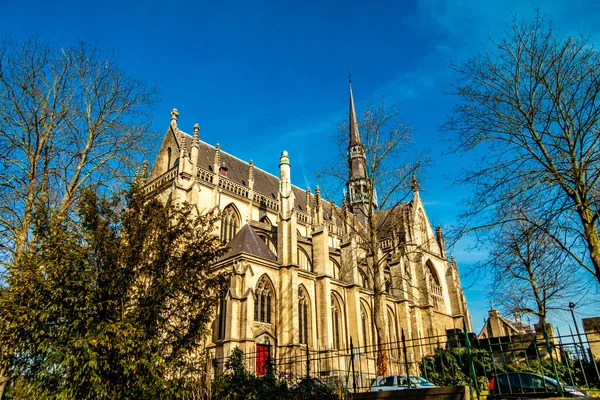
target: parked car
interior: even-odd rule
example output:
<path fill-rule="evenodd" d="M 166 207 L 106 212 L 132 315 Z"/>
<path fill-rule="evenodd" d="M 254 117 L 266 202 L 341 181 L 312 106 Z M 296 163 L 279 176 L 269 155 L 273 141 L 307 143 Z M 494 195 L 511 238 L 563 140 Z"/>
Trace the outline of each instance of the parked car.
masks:
<path fill-rule="evenodd" d="M 381 376 L 376 378 L 371 388 L 372 392 L 382 391 L 403 390 L 409 388 L 407 379 L 406 375 L 391 375 L 387 376 Z M 410 376 L 410 389 L 419 388 L 425 388 L 438 387 L 423 378 L 415 376 Z"/>
<path fill-rule="evenodd" d="M 488 400 L 531 398 L 546 398 L 559 396 L 559 387 L 562 388 L 563 397 L 584 398 L 588 397 L 588 393 L 572 386 L 568 386 L 558 382 L 550 377 L 527 372 L 508 372 L 495 375 L 490 381 L 489 388 Z"/>

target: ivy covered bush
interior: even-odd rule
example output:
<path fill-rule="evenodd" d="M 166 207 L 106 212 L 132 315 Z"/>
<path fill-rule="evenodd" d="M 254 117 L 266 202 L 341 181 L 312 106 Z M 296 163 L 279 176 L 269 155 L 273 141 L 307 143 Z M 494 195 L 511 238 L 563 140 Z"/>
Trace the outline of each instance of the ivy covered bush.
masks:
<path fill-rule="evenodd" d="M 214 382 L 212 394 L 212 399 L 235 400 L 304 400 L 313 399 L 334 400 L 341 399 L 336 393 L 336 388 L 318 381 L 313 378 L 305 378 L 296 384 L 290 386 L 286 381 L 276 378 L 270 358 L 267 362 L 267 370 L 265 376 L 259 377 L 247 371 L 243 363 L 243 350 L 236 348 L 226 365 L 227 371 Z"/>

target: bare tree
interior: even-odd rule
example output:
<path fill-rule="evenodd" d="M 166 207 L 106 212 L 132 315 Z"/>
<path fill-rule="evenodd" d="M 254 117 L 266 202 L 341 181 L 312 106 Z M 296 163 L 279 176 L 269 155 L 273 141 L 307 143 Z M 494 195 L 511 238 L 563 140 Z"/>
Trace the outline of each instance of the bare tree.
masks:
<path fill-rule="evenodd" d="M 34 37 L 21 44 L 7 39 L 0 44 L 0 198 L 0 264 L 9 264 L 26 249 L 31 237 L 33 216 L 37 204 L 45 204 L 58 214 L 68 211 L 83 185 L 113 185 L 120 178 L 131 173 L 132 158 L 142 150 L 150 132 L 150 107 L 155 99 L 155 91 L 143 82 L 129 76 L 118 67 L 113 55 L 83 44 L 57 48 Z"/>
<path fill-rule="evenodd" d="M 114 55 L 83 44 L 56 48 L 34 36 L 22 44 L 5 38 L 0 45 L 0 200 L 0 267 L 2 271 L 10 270 L 18 258 L 23 257 L 34 238 L 33 225 L 36 213 L 41 209 L 60 215 L 70 211 L 83 186 L 114 188 L 121 177 L 131 175 L 134 157 L 142 151 L 150 133 L 150 107 L 155 100 L 155 90 L 125 73 L 116 65 Z M 7 370 L 0 372 L 0 399 L 6 384 Z M 0 279 L 0 285 L 6 285 L 5 279 Z"/>
<path fill-rule="evenodd" d="M 515 218 L 506 212 L 523 199 L 544 198 L 545 203 L 539 213 L 554 221 L 562 229 L 546 232 L 582 268 L 592 274 L 600 283 L 600 240 L 598 234 L 600 161 L 600 56 L 585 36 L 563 38 L 539 15 L 530 23 L 515 20 L 498 40 L 490 39 L 491 48 L 464 63 L 451 66 L 460 75 L 454 93 L 461 101 L 443 127 L 458 152 L 478 151 L 479 159 L 465 174 L 461 181 L 475 188 L 464 214 L 463 231 L 473 232 L 480 238 L 488 239 L 488 228 Z"/>
<path fill-rule="evenodd" d="M 585 296 L 588 282 L 576 274 L 579 267 L 552 237 L 560 233 L 548 236 L 547 232 L 555 232 L 556 228 L 541 220 L 534 211 L 521 208 L 512 212 L 516 215 L 514 219 L 496 227 L 488 245 L 490 249 L 489 257 L 479 267 L 489 268 L 495 278 L 492 295 L 508 311 L 517 315 L 528 314 L 537 317 L 540 323 L 545 323 L 549 311 L 564 309 L 564 299 Z"/>
<path fill-rule="evenodd" d="M 391 253 L 398 251 L 404 244 L 400 229 L 391 230 L 403 217 L 403 205 L 411 191 L 413 177 L 429 160 L 423 155 L 408 156 L 413 129 L 399 119 L 399 113 L 397 109 L 389 107 L 382 101 L 365 109 L 359 122 L 355 113 L 353 100 L 351 92 L 350 121 L 342 126 L 339 134 L 333 137 L 340 149 L 337 158 L 328 169 L 318 175 L 323 178 L 334 178 L 326 180 L 324 194 L 332 200 L 344 190 L 344 207 L 340 209 L 332 207 L 332 212 L 338 212 L 340 218 L 347 219 L 348 210 L 354 215 L 354 220 L 346 226 L 350 236 L 355 238 L 357 245 L 356 258 L 358 265 L 362 265 L 372 285 L 374 295 L 373 318 L 377 351 L 377 375 L 387 375 L 387 354 L 383 344 L 387 342 L 385 321 L 386 299 L 389 287 L 386 283 L 385 274 L 386 261 Z M 381 242 L 381 238 L 389 238 L 392 245 L 384 247 Z"/>

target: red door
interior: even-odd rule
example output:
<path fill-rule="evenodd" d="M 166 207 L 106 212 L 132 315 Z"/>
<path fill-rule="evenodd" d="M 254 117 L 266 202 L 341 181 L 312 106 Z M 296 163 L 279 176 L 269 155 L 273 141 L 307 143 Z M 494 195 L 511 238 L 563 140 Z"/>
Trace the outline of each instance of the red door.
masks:
<path fill-rule="evenodd" d="M 264 376 L 267 371 L 267 364 L 269 353 L 269 346 L 264 344 L 256 344 L 256 376 Z"/>

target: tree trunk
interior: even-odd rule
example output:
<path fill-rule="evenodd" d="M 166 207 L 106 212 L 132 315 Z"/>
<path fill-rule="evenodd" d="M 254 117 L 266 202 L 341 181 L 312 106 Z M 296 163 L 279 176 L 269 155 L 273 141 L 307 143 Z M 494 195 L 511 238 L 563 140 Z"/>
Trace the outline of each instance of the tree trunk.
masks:
<path fill-rule="evenodd" d="M 600 240 L 598 234 L 598 230 L 594 220 L 592 210 L 585 205 L 578 206 L 578 212 L 584 229 L 583 235 L 587 245 L 594 270 L 594 274 L 599 284 L 600 284 Z"/>
<path fill-rule="evenodd" d="M 386 339 L 384 317 L 385 303 L 385 294 L 380 290 L 374 290 L 374 316 L 377 345 L 377 376 L 383 376 L 387 375 L 387 351 L 385 348 Z"/>

